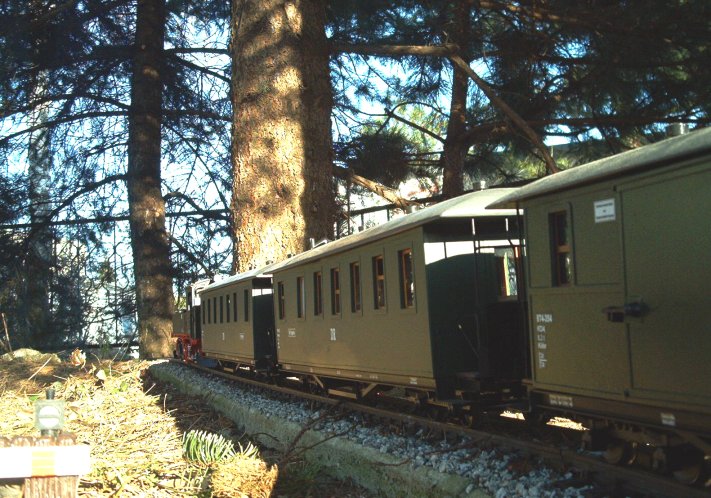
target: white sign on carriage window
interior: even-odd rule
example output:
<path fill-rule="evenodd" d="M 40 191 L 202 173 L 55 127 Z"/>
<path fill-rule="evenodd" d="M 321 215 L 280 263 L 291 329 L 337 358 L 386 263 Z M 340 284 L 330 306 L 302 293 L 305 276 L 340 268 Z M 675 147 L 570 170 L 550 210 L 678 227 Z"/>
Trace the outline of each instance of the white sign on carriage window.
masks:
<path fill-rule="evenodd" d="M 615 199 L 613 198 L 594 202 L 594 207 L 595 223 L 598 223 L 612 221 L 616 220 Z"/>

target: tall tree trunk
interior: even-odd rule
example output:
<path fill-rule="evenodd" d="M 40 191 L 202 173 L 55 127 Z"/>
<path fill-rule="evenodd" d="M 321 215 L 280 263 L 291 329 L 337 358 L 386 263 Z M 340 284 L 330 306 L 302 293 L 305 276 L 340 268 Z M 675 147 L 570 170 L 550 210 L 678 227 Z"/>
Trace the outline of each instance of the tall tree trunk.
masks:
<path fill-rule="evenodd" d="M 46 69 L 46 53 L 48 45 L 48 35 L 45 22 L 38 21 L 46 14 L 47 7 L 44 2 L 33 0 L 27 4 L 33 20 L 30 24 L 31 38 L 33 45 L 31 55 L 32 70 L 27 95 L 32 109 L 29 115 L 29 123 L 33 130 L 29 135 L 28 146 L 28 194 L 30 205 L 30 223 L 45 223 L 52 208 L 50 204 L 50 188 L 52 163 L 50 127 L 48 127 L 49 103 L 36 104 L 48 94 L 48 73 Z M 46 225 L 30 229 L 27 240 L 27 251 L 23 270 L 25 281 L 24 292 L 19 320 L 20 331 L 33 347 L 48 349 L 53 346 L 54 338 L 50 336 L 51 313 L 50 304 L 50 292 L 53 249 L 53 231 Z"/>
<path fill-rule="evenodd" d="M 51 228 L 46 225 L 30 230 L 28 237 L 28 247 L 24 271 L 26 282 L 23 306 L 24 310 L 21 329 L 34 347 L 45 348 L 56 346 L 50 330 L 50 293 L 53 246 L 53 236 Z M 28 169 L 30 212 L 30 223 L 45 223 L 51 210 L 49 194 L 52 159 L 50 148 L 50 130 L 47 126 L 48 114 L 48 103 L 34 107 L 30 115 L 30 126 L 39 128 L 30 133 L 28 147 Z M 40 69 L 31 84 L 30 100 L 35 101 L 46 95 L 47 73 Z"/>
<path fill-rule="evenodd" d="M 173 305 L 169 244 L 165 226 L 165 203 L 161 193 L 161 160 L 162 68 L 165 20 L 165 0 L 138 0 L 131 94 L 131 109 L 129 119 L 129 131 L 127 185 L 129 202 L 129 218 L 134 265 L 140 355 L 145 358 L 164 357 L 170 355 Z"/>
<path fill-rule="evenodd" d="M 332 236 L 335 210 L 332 171 L 332 152 L 330 118 L 332 102 L 325 31 L 325 0 L 245 0 L 233 3 L 233 124 L 232 141 L 234 241 L 234 267 L 237 272 L 285 258 L 306 249 L 309 238 L 319 239 Z"/>
<path fill-rule="evenodd" d="M 446 139 L 444 143 L 442 159 L 443 169 L 443 198 L 450 198 L 463 194 L 463 178 L 464 166 L 468 145 L 463 142 L 462 138 L 466 130 L 466 114 L 469 79 L 466 73 L 459 67 L 453 64 L 453 75 L 450 111 Z M 450 41 L 461 47 L 462 53 L 466 53 L 471 29 L 470 17 L 472 0 L 459 0 L 455 6 L 453 12 L 451 37 Z"/>

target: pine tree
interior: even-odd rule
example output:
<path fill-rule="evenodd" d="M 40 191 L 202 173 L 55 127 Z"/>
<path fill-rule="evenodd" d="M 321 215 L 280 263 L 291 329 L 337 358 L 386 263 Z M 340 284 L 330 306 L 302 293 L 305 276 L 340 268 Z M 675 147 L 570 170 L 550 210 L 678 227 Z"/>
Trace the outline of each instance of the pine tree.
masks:
<path fill-rule="evenodd" d="M 325 35 L 325 2 L 306 0 L 285 3 L 279 0 L 247 0 L 233 3 L 233 65 L 232 92 L 234 115 L 232 144 L 234 240 L 234 266 L 238 272 L 265 265 L 269 261 L 277 261 L 307 249 L 310 237 L 317 240 L 333 236 L 334 198 L 332 176 L 330 121 L 332 102 L 328 70 L 328 53 Z"/>

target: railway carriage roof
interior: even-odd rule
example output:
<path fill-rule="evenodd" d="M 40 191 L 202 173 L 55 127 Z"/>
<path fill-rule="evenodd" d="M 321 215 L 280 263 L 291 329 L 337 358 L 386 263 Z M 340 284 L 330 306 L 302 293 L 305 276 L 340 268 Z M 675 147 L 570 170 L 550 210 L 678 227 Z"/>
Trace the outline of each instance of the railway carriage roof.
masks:
<path fill-rule="evenodd" d="M 501 197 L 514 192 L 516 188 L 494 188 L 486 190 L 469 193 L 414 212 L 360 232 L 317 247 L 286 260 L 263 267 L 227 277 L 211 284 L 200 290 L 202 292 L 218 289 L 236 283 L 260 277 L 271 277 L 272 271 L 314 260 L 376 240 L 382 239 L 408 229 L 440 219 L 485 217 L 515 214 L 515 210 L 497 210 L 487 209 L 487 206 Z"/>
<path fill-rule="evenodd" d="M 512 208 L 516 207 L 517 202 L 592 183 L 608 178 L 632 173 L 636 171 L 645 169 L 649 170 L 666 165 L 672 162 L 684 160 L 711 154 L 711 127 L 683 135 L 666 139 L 655 143 L 563 171 L 543 178 L 524 186 L 492 203 L 489 207 L 496 208 Z"/>
<path fill-rule="evenodd" d="M 230 276 L 217 281 L 203 288 L 199 292 L 209 291 L 244 281 L 256 278 L 267 278 L 271 276 L 271 269 L 277 265 L 275 263 L 264 267 L 233 275 Z"/>
<path fill-rule="evenodd" d="M 448 219 L 486 217 L 505 215 L 513 215 L 517 211 L 508 209 L 495 211 L 486 208 L 502 196 L 512 193 L 516 188 L 493 188 L 487 190 L 477 191 L 453 198 L 389 221 L 385 223 L 311 249 L 272 266 L 269 271 L 276 271 L 315 260 L 397 234 L 406 230 L 438 220 Z"/>

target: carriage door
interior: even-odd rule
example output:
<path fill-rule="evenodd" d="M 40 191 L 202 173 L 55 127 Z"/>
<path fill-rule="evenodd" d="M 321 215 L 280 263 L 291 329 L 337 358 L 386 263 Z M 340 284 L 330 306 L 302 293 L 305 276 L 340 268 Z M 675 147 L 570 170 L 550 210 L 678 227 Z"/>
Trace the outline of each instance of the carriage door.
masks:
<path fill-rule="evenodd" d="M 711 401 L 711 317 L 711 182 L 711 168 L 698 165 L 657 177 L 620 186 L 623 222 L 624 260 L 626 289 L 625 318 L 629 328 L 632 394 L 649 398 L 690 401 Z"/>

